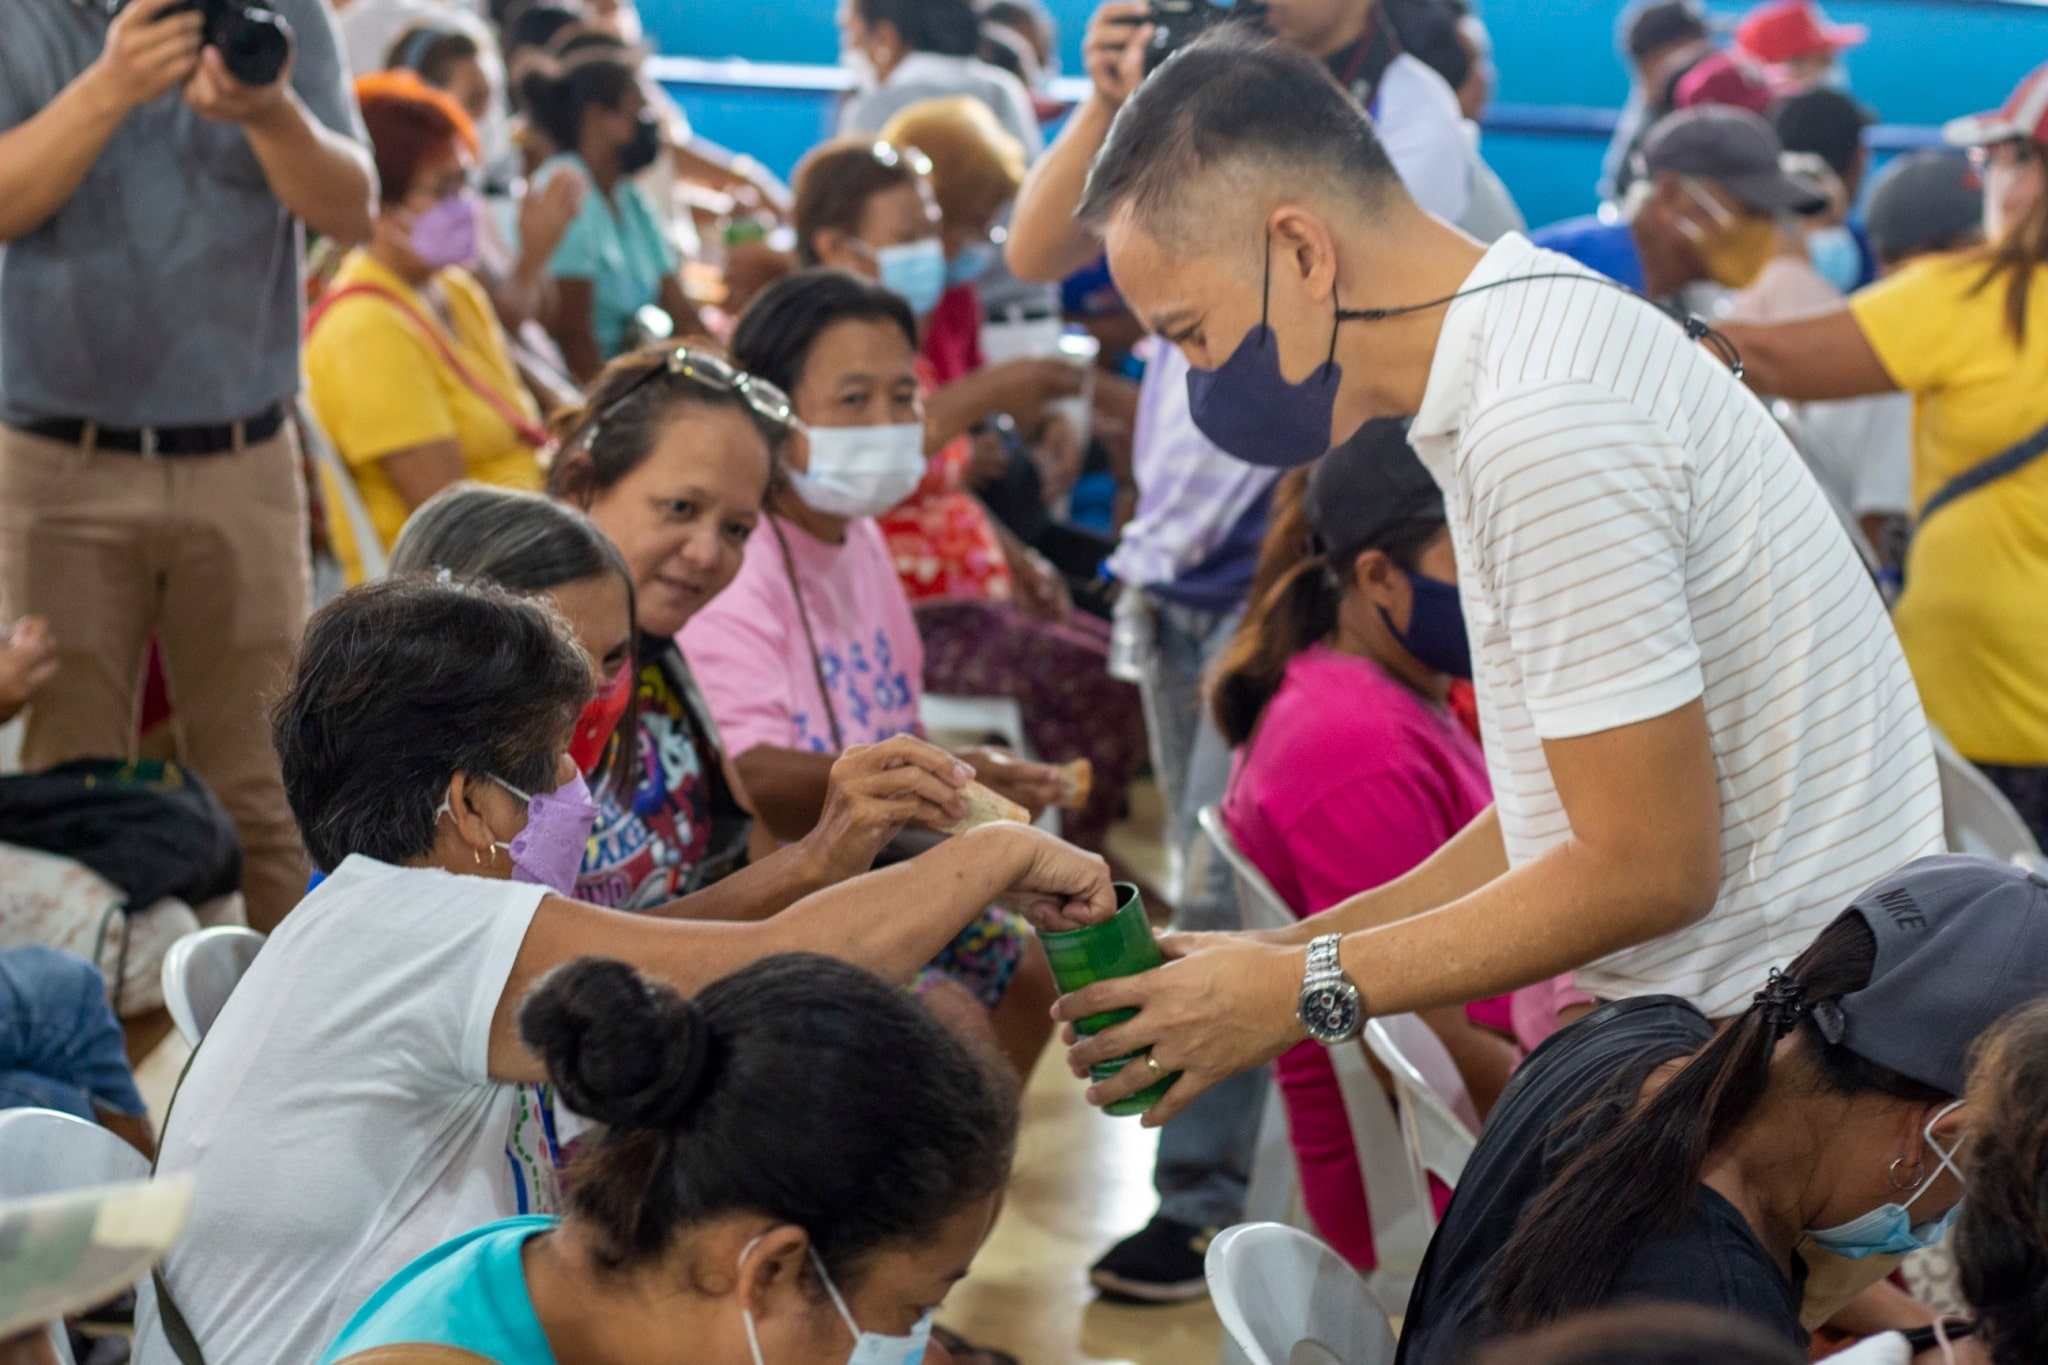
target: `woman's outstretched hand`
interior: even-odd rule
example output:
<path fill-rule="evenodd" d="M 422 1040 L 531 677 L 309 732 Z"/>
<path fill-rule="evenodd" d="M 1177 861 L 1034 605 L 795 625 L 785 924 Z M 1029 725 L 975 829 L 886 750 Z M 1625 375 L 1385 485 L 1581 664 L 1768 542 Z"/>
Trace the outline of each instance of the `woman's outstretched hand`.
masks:
<path fill-rule="evenodd" d="M 945 830 L 967 815 L 962 790 L 975 775 L 971 765 L 915 736 L 901 735 L 873 745 L 853 746 L 843 751 L 831 769 L 824 809 L 805 842 L 819 859 L 826 885 L 867 871 L 883 848 L 911 825 Z"/>
<path fill-rule="evenodd" d="M 1081 850 L 1033 826 L 1003 821 L 971 829 L 958 838 L 987 845 L 993 858 L 1011 860 L 1007 865 L 1016 868 L 1003 902 L 1027 916 L 1035 927 L 1046 932 L 1069 930 L 1108 920 L 1115 912 L 1116 900 L 1108 864 L 1099 856 Z"/>

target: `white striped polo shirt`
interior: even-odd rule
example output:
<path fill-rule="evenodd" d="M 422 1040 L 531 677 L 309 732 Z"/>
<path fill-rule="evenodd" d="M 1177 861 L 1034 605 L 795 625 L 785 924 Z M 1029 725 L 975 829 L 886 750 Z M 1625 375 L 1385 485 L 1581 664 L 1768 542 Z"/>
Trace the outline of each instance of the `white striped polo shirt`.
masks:
<path fill-rule="evenodd" d="M 1665 314 L 1558 255 L 1511 234 L 1490 248 L 1463 287 L 1543 273 L 1585 277 L 1504 284 L 1450 305 L 1410 441 L 1444 490 L 1473 657 L 1484 742 L 1510 866 L 1527 863 L 1570 832 L 1541 744 L 1647 721 L 1704 697 L 1721 801 L 1721 889 L 1710 915 L 1682 931 L 1606 956 L 1576 974 L 1580 987 L 1604 999 L 1659 991 L 1685 997 L 1715 1019 L 1740 1012 L 1772 966 L 1786 964 L 1867 884 L 1906 860 L 1942 848 L 1941 800 L 1926 721 L 1894 631 L 1856 553 L 1794 448 L 1757 398 Z"/>

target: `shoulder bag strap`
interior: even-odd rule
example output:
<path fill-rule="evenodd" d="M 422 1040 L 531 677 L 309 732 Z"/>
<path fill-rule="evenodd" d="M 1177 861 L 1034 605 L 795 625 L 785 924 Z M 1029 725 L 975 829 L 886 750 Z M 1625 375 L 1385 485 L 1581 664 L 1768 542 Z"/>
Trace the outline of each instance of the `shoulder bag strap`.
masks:
<path fill-rule="evenodd" d="M 205 1358 L 195 1336 L 170 1291 L 159 1264 L 151 1269 L 151 1279 L 156 1297 L 159 1324 L 168 1343 L 181 1365 L 206 1365 Z M 151 1162 L 151 1177 L 154 1178 L 175 1109 L 176 1100 L 201 1046 L 195 1045 L 181 1070 L 165 1112 L 162 1130 L 158 1136 L 157 1155 Z"/>
<path fill-rule="evenodd" d="M 1941 508 L 1958 499 L 2029 465 L 2048 452 L 2048 426 L 2044 426 L 2016 444 L 1955 476 L 1928 498 L 1916 516 L 1916 529 Z"/>
<path fill-rule="evenodd" d="M 805 638 L 836 752 L 843 752 L 846 747 L 823 669 L 821 658 L 809 618 L 791 552 L 778 519 L 771 514 L 764 514 L 777 541 L 796 605 L 799 619 Z"/>
<path fill-rule="evenodd" d="M 308 336 L 337 302 L 352 296 L 377 297 L 391 304 L 434 349 L 459 380 L 513 428 L 522 442 L 536 450 L 546 449 L 552 440 L 549 433 L 473 372 L 456 354 L 445 336 L 403 296 L 381 285 L 359 281 L 328 292 L 309 312 L 304 329 Z"/>

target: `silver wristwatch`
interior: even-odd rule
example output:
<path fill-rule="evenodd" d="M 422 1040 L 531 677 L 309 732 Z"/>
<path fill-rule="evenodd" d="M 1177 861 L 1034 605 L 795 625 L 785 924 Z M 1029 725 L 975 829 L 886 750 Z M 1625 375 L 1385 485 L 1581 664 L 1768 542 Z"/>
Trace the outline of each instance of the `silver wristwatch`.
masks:
<path fill-rule="evenodd" d="M 1299 1001 L 1298 1014 L 1309 1036 L 1327 1047 L 1351 1040 L 1359 1034 L 1364 1020 L 1364 1000 L 1358 989 L 1344 974 L 1339 959 L 1340 934 L 1333 933 L 1315 937 L 1308 946 L 1305 975 Z"/>

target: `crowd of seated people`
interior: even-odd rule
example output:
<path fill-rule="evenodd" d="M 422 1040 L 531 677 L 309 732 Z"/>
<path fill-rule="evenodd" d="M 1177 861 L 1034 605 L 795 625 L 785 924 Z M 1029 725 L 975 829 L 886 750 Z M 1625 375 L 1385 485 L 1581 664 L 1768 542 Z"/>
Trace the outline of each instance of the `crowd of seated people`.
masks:
<path fill-rule="evenodd" d="M 1305 992 L 1356 937 L 1464 903 L 1489 879 L 1523 910 L 1537 825 L 1568 839 L 1594 770 L 1556 746 L 1598 742 L 1596 660 L 1557 634 L 1588 582 L 1513 583 L 1566 535 L 1615 582 L 1653 560 L 1694 612 L 1778 552 L 1761 529 L 1730 569 L 1714 533 L 1637 552 L 1547 520 L 1568 493 L 1524 482 L 1514 509 L 1459 484 L 1440 429 L 1355 411 L 1339 355 L 1354 335 L 1420 336 L 1405 300 L 1292 207 L 1268 216 L 1265 266 L 1221 265 L 1257 306 L 1155 307 L 1176 252 L 1238 250 L 1156 225 L 1175 194 L 1130 169 L 1156 55 L 1150 6 L 1106 0 L 1086 29 L 1082 103 L 1055 99 L 1053 17 L 1029 0 L 847 0 L 835 20 L 852 88 L 788 178 L 701 138 L 657 79 L 632 0 L 281 0 L 292 64 L 263 76 L 169 1 L 14 0 L 0 88 L 0 724 L 21 716 L 30 785 L 0 785 L 0 1101 L 95 1121 L 194 1185 L 191 1222 L 135 1308 L 142 1365 L 451 1359 L 728 1362 L 1009 1359 L 932 1322 L 1002 1212 L 1029 1081 L 1067 1002 L 1037 934 L 1103 922 L 1117 904 L 1106 848 L 1148 766 L 1167 807 L 1164 885 L 1166 984 L 1239 951 L 1226 975 L 1303 1007 L 1274 1024 L 1211 979 L 1201 1011 L 1089 994 L 1135 1014 L 1068 1060 L 1157 1048 L 1109 1084 L 1188 1076 L 1156 1113 L 1158 1212 L 1090 1272 L 1106 1298 L 1146 1305 L 1201 1297 L 1212 1235 L 1240 1219 L 1267 1086 L 1278 1084 L 1309 1225 L 1361 1273 L 1379 1260 L 1347 1097 Z M 1457 1185 L 1428 1179 L 1438 1224 L 1400 1330 L 1403 1363 L 1783 1362 L 1850 1341 L 1846 1362 L 2038 1361 L 2048 1349 L 2048 879 L 2006 861 L 1939 854 L 1929 733 L 1945 737 L 2048 845 L 2048 184 L 2048 65 L 1933 151 L 1878 164 L 1842 56 L 1867 36 L 1799 0 L 1767 0 L 1724 40 L 1691 0 L 1634 4 L 1617 35 L 1634 83 L 1595 213 L 1530 229 L 1483 151 L 1492 39 L 1463 0 L 1275 0 L 1201 45 L 1275 62 L 1365 126 L 1385 220 L 1704 316 L 1769 414 L 1730 385 L 1773 475 L 1819 483 L 1868 566 L 1736 641 L 1687 637 L 1687 658 L 1894 626 L 1903 663 L 1874 747 L 1914 758 L 1886 810 L 1792 772 L 1741 786 L 1798 744 L 1710 747 L 1659 817 L 1698 827 L 1706 901 L 1636 937 L 1433 939 L 1431 972 L 1488 986 L 1408 1002 L 1455 1064 L 1478 1144 Z M 158 967 L 178 935 L 242 917 L 268 935 L 153 1125 L 132 1074 L 166 1029 Z M 119 863 L 179 841 L 154 828 L 110 853 L 22 833 L 115 789 L 187 795 L 216 848 L 176 894 L 133 899 Z M 1829 884 L 1825 913 L 1744 906 L 1774 957 L 1733 987 L 1693 965 L 1731 887 L 1785 886 Z M 1833 733 L 1844 687 L 1819 675 L 1790 701 L 1693 692 L 1704 736 Z M 1226 864 L 1197 856 L 1204 807 L 1300 923 L 1248 936 Z M 940 748 L 923 715 L 941 697 L 1014 701 L 1022 731 Z M 1711 518 L 1725 473 L 1662 429 L 1635 443 Z M 1960 1317 L 1913 1298 L 1891 1270 L 1946 1244 Z M 1289 407 L 1328 398 L 1334 439 L 1286 460 Z M 1890 819 L 1899 833 L 1855 885 L 1822 861 Z M 1587 500 L 1646 525 L 1659 499 L 1602 471 Z M 1377 398 L 1414 379 L 1417 412 L 1449 401 L 1393 360 L 1367 377 Z M 119 211 L 143 188 L 165 208 L 147 233 Z"/>

